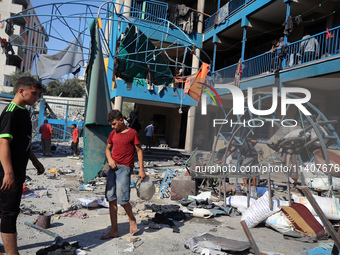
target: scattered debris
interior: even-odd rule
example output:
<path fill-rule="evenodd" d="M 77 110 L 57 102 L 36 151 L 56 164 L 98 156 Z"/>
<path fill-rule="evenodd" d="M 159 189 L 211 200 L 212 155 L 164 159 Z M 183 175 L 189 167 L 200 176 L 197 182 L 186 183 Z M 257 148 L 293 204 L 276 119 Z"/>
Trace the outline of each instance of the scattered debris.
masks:
<path fill-rule="evenodd" d="M 248 242 L 244 242 L 225 238 L 212 235 L 208 233 L 203 233 L 186 240 L 185 247 L 193 252 L 201 254 L 224 254 L 228 255 L 228 252 L 239 252 L 247 250 L 250 248 L 250 244 Z"/>

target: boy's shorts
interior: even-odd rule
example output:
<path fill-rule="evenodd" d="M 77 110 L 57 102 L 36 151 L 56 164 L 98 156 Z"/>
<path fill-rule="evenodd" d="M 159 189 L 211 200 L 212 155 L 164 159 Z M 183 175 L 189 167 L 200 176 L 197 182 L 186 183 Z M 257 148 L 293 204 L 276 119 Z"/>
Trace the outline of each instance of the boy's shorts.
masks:
<path fill-rule="evenodd" d="M 130 199 L 130 187 L 132 168 L 124 165 L 117 165 L 117 170 L 112 170 L 111 167 L 108 171 L 106 187 L 106 191 L 105 192 L 106 198 L 109 202 L 112 201 L 117 200 L 118 205 L 119 204 L 124 205 L 128 203 Z"/>

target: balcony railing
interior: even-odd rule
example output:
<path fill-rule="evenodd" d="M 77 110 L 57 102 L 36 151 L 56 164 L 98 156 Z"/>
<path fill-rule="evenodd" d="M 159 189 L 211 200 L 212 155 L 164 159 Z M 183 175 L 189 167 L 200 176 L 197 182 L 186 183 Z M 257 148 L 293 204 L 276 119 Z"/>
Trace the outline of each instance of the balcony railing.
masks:
<path fill-rule="evenodd" d="M 149 21 L 158 23 L 165 19 L 167 19 L 167 12 L 168 4 L 165 3 L 152 0 L 144 1 L 137 1 L 135 0 L 133 4 L 133 11 L 131 15 L 131 17 L 139 19 L 143 19 Z M 137 12 L 140 11 L 140 13 Z"/>
<path fill-rule="evenodd" d="M 236 12 L 242 7 L 246 5 L 249 2 L 253 0 L 230 0 L 230 1 L 218 10 L 221 12 L 223 12 L 223 18 L 225 19 L 231 16 Z M 216 12 L 207 19 L 205 20 L 204 25 L 204 32 L 208 31 L 210 29 L 214 26 L 215 19 L 218 12 Z"/>
<path fill-rule="evenodd" d="M 276 70 L 287 69 L 321 60 L 340 55 L 340 26 L 315 35 L 313 36 L 305 37 L 301 40 L 292 43 L 288 43 L 286 47 L 281 47 L 268 52 L 243 61 L 243 69 L 242 78 L 254 77 L 263 74 L 270 74 Z M 215 71 L 215 76 L 218 74 L 222 79 L 227 81 L 235 76 L 237 63 L 219 70 Z"/>
<path fill-rule="evenodd" d="M 225 68 L 219 70 L 214 73 L 214 82 L 215 84 L 222 83 L 228 83 L 234 81 L 234 79 L 238 63 L 234 64 Z M 221 80 L 222 78 L 222 82 Z"/>

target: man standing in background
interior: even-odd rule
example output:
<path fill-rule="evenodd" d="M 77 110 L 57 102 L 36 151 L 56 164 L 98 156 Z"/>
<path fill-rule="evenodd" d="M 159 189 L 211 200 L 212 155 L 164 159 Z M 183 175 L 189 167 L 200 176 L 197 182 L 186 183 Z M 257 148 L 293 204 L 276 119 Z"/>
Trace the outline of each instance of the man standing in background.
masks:
<path fill-rule="evenodd" d="M 40 126 L 39 131 L 40 134 L 41 132 L 41 141 L 43 153 L 43 156 L 52 156 L 50 155 L 51 145 L 51 139 L 53 136 L 52 134 L 53 130 L 50 124 L 48 124 L 48 120 L 44 120 L 44 124 Z"/>
<path fill-rule="evenodd" d="M 154 131 L 154 123 L 152 120 L 149 125 L 145 128 L 146 136 L 147 143 L 146 144 L 146 148 L 147 152 L 150 152 L 151 151 L 152 141 L 153 143 Z"/>
<path fill-rule="evenodd" d="M 73 156 L 78 156 L 78 151 L 79 135 L 79 129 L 78 131 L 77 126 L 76 124 L 72 124 L 73 134 L 72 132 L 73 141 L 72 139 L 71 149 L 73 150 L 74 154 Z"/>

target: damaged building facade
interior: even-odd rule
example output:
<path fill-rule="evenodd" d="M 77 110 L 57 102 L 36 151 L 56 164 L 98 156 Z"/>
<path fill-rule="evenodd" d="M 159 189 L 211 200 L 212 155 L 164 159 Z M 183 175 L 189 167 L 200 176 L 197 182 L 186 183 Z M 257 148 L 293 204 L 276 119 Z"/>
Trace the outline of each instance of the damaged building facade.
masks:
<path fill-rule="evenodd" d="M 116 1 L 124 6 L 124 13 L 130 20 L 137 19 L 149 26 L 159 26 L 161 22 L 147 18 L 149 14 L 156 18 L 169 20 L 183 31 L 197 48 L 192 49 L 197 54 L 191 54 L 187 57 L 184 51 L 167 52 L 165 59 L 168 64 L 173 59 L 179 62 L 185 62 L 186 66 L 199 69 L 202 63 L 210 64 L 209 78 L 211 83 L 206 78 L 206 83 L 211 84 L 215 87 L 223 102 L 224 111 L 228 112 L 232 107 L 230 91 L 221 88 L 225 84 L 234 84 L 237 71 L 241 68 L 241 79 L 238 85 L 244 92 L 250 87 L 257 91 L 272 91 L 272 87 L 300 87 L 311 91 L 311 103 L 330 119 L 339 121 L 337 93 L 337 82 L 339 74 L 339 45 L 340 6 L 338 1 L 323 1 L 289 0 L 252 0 L 210 1 L 199 0 L 184 3 L 177 1 L 130 1 Z M 215 119 L 224 118 L 224 112 L 209 99 L 206 114 L 202 112 L 202 102 L 187 96 L 183 99 L 184 85 L 166 83 L 164 88 L 158 84 L 151 89 L 146 83 L 141 85 L 127 80 L 118 70 L 113 86 L 109 83 L 113 105 L 117 109 L 122 109 L 123 102 L 133 102 L 138 104 L 137 111 L 143 130 L 151 119 L 157 123 L 155 132 L 158 138 L 163 138 L 170 147 L 183 148 L 190 152 L 196 148 L 210 151 L 217 132 L 213 125 Z M 272 133 L 269 128 L 262 128 L 254 137 L 259 140 L 267 141 Z M 156 32 L 148 38 L 160 49 L 162 45 L 157 45 L 158 36 Z M 113 74 L 112 62 L 108 61 L 109 65 L 108 80 L 112 80 Z M 188 76 L 196 70 L 184 70 L 184 75 Z M 296 118 L 297 112 L 290 112 L 291 118 Z M 179 70 L 171 69 L 174 77 Z M 182 17 L 183 8 L 189 11 Z M 146 138 L 141 135 L 142 141 Z M 170 25 L 169 30 L 173 29 Z"/>
<path fill-rule="evenodd" d="M 16 71 L 24 72 L 31 69 L 33 60 L 35 53 L 40 54 L 47 54 L 47 47 L 45 43 L 49 40 L 45 30 L 35 12 L 30 1 L 28 0 L 14 0 L 12 1 L 0 1 L 0 20 L 4 20 L 13 16 L 14 14 L 22 12 L 21 17 L 16 17 L 8 22 L 4 21 L 0 23 L 0 37 L 8 42 L 11 42 L 13 51 L 9 50 L 7 58 L 4 52 L 5 48 L 1 47 L 0 69 L 0 92 L 4 92 L 7 93 L 12 91 L 12 84 L 10 84 L 9 77 Z M 25 26 L 27 28 L 33 28 L 28 32 L 23 34 Z M 26 12 L 23 12 L 25 9 L 30 9 Z"/>

